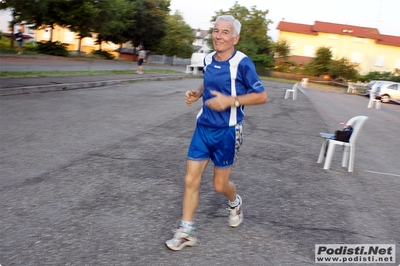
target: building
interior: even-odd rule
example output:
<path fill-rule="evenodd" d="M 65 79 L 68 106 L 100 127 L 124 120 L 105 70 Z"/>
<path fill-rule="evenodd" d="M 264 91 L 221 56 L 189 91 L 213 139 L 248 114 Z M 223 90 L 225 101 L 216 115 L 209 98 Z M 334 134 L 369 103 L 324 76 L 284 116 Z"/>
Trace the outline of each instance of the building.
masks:
<path fill-rule="evenodd" d="M 116 44 L 109 42 L 104 42 L 100 45 L 95 43 L 96 39 L 96 35 L 94 32 L 91 37 L 85 37 L 80 42 L 78 35 L 66 28 L 55 25 L 53 29 L 49 28 L 36 30 L 35 38 L 36 42 L 57 41 L 67 45 L 67 50 L 72 53 L 76 53 L 79 51 L 86 53 L 90 53 L 92 51 L 101 49 L 111 53 L 118 57 L 118 53 L 113 51 L 120 47 Z"/>
<path fill-rule="evenodd" d="M 351 62 L 359 64 L 361 74 L 366 74 L 372 71 L 385 72 L 393 72 L 397 69 L 400 69 L 400 36 L 392 36 L 380 34 L 378 29 L 317 21 L 312 25 L 293 23 L 284 21 L 280 21 L 277 27 L 279 31 L 278 41 L 286 39 L 291 46 L 291 53 L 289 59 L 290 60 L 303 64 L 310 62 L 315 56 L 317 49 L 321 47 L 329 47 L 335 60 L 343 58 L 348 58 Z"/>
<path fill-rule="evenodd" d="M 211 38 L 208 30 L 204 30 L 198 29 L 193 31 L 194 40 L 193 43 L 192 42 L 194 53 L 205 53 L 205 54 L 209 53 L 211 49 L 210 48 L 208 45 L 208 39 L 210 39 Z"/>

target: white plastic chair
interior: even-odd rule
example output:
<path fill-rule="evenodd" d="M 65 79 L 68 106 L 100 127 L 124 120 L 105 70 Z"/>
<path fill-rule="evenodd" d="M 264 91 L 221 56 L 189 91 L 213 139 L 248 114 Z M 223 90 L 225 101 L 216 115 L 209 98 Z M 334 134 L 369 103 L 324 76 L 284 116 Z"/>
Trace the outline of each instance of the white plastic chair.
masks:
<path fill-rule="evenodd" d="M 291 88 L 293 89 L 287 89 L 285 95 L 285 99 L 288 99 L 290 95 L 290 93 L 293 93 L 293 100 L 296 100 L 297 98 L 297 87 L 299 83 L 297 83 Z"/>
<path fill-rule="evenodd" d="M 301 87 L 306 88 L 308 84 L 309 79 L 307 78 L 303 78 L 301 82 Z"/>
<path fill-rule="evenodd" d="M 352 93 L 352 94 L 356 93 L 356 88 L 354 83 L 350 82 L 348 82 L 348 86 L 347 93 Z"/>
<path fill-rule="evenodd" d="M 204 66 L 203 61 L 205 57 L 206 54 L 202 53 L 193 53 L 190 60 L 191 64 L 186 66 L 186 74 L 188 74 L 193 73 L 195 76 Z"/>
<path fill-rule="evenodd" d="M 368 118 L 367 116 L 357 116 L 350 119 L 345 125 L 350 125 L 353 127 L 353 131 L 348 143 L 331 139 L 335 135 L 328 133 L 319 133 L 323 139 L 323 141 L 317 163 L 322 163 L 325 153 L 327 147 L 326 157 L 323 169 L 329 169 L 330 167 L 334 151 L 336 145 L 343 146 L 343 150 L 342 167 L 348 167 L 348 172 L 353 172 L 354 165 L 355 151 L 355 144 L 361 129 Z"/>
<path fill-rule="evenodd" d="M 378 99 L 376 99 L 375 94 L 372 90 L 369 94 L 369 102 L 367 107 L 370 108 L 372 108 L 374 105 L 375 102 L 375 107 L 376 109 L 380 109 L 381 107 L 381 101 Z"/>

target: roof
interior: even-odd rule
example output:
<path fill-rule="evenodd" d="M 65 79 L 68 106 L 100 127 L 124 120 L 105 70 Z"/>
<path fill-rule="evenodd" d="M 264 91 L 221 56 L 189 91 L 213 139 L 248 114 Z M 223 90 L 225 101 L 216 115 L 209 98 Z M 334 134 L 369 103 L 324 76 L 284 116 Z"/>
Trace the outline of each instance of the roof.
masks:
<path fill-rule="evenodd" d="M 318 32 L 313 31 L 312 26 L 312 25 L 301 24 L 288 22 L 284 21 L 280 21 L 277 27 L 277 29 L 283 31 L 299 33 L 303 34 L 318 35 Z"/>
<path fill-rule="evenodd" d="M 208 30 L 195 29 L 194 28 L 193 33 L 194 38 L 200 39 L 204 39 L 209 33 Z"/>
<path fill-rule="evenodd" d="M 313 26 L 313 30 L 317 32 L 321 32 L 337 34 L 344 35 L 351 35 L 351 36 L 363 38 L 378 39 L 380 35 L 378 29 L 374 28 L 362 27 L 350 25 L 343 24 L 339 24 L 324 22 L 316 21 L 314 25 Z"/>
<path fill-rule="evenodd" d="M 394 46 L 400 46 L 400 36 L 393 36 L 380 34 L 378 29 L 374 28 L 365 27 L 343 24 L 330 23 L 328 22 L 315 21 L 314 25 L 309 25 L 282 21 L 278 24 L 277 29 L 281 31 L 291 32 L 303 34 L 314 35 L 318 35 L 319 32 L 329 33 L 343 35 L 352 36 L 360 38 L 366 38 L 375 39 L 377 44 L 389 45 Z"/>
<path fill-rule="evenodd" d="M 23 34 L 23 39 L 28 40 L 34 38 L 32 36 Z M 4 36 L 9 38 L 14 35 L 11 33 L 3 33 Z"/>
<path fill-rule="evenodd" d="M 400 48 L 400 38 L 399 36 L 381 35 L 380 34 L 380 38 L 376 41 L 377 44 L 381 44 L 395 46 L 399 46 Z"/>

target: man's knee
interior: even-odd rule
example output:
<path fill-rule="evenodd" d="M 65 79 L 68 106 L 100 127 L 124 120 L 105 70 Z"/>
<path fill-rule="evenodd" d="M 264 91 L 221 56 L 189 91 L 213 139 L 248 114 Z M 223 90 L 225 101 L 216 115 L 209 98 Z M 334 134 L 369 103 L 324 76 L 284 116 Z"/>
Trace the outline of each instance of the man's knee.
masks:
<path fill-rule="evenodd" d="M 199 187 L 201 182 L 201 176 L 197 176 L 188 174 L 186 174 L 185 179 L 185 185 L 188 189 L 189 188 L 195 189 Z"/>
<path fill-rule="evenodd" d="M 226 180 L 221 180 L 215 179 L 213 184 L 214 186 L 214 190 L 219 193 L 225 194 L 225 193 L 227 190 L 229 185 L 229 181 L 228 180 L 224 181 Z"/>

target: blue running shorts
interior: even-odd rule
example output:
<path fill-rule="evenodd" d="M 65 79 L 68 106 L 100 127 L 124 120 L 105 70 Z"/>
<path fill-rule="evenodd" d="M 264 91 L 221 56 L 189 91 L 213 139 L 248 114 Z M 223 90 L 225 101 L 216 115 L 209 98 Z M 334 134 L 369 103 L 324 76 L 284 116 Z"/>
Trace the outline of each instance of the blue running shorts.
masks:
<path fill-rule="evenodd" d="M 243 126 L 242 122 L 240 122 L 233 127 L 219 128 L 208 127 L 197 123 L 189 148 L 187 160 L 202 161 L 211 159 L 217 168 L 226 168 L 231 167 L 236 157 L 243 140 Z"/>

